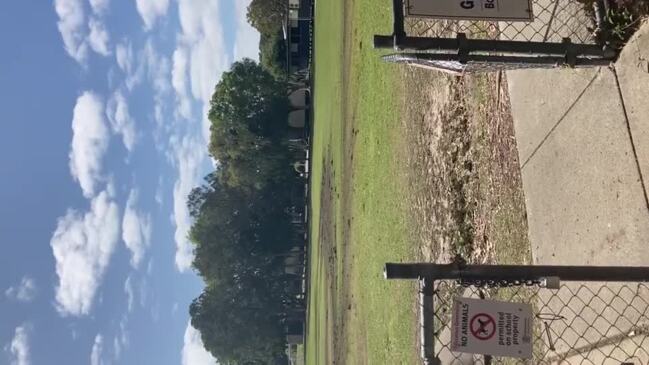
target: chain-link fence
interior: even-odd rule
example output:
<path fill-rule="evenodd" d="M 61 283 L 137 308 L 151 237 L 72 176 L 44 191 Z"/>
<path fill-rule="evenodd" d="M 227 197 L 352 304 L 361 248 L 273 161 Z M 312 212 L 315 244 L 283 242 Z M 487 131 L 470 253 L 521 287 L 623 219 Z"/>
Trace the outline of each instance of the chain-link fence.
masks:
<path fill-rule="evenodd" d="M 545 289 L 536 284 L 499 287 L 498 282 L 490 288 L 478 283 L 478 287 L 472 285 L 467 287 L 452 281 L 437 281 L 434 290 L 434 355 L 443 364 L 484 364 L 489 361 L 493 364 L 533 363 L 538 364 L 621 364 L 630 363 L 638 365 L 649 363 L 649 287 L 642 283 L 629 284 L 608 283 L 564 284 L 558 289 Z M 532 332 L 533 354 L 532 360 L 495 357 L 485 360 L 484 356 L 455 353 L 451 351 L 451 330 L 450 325 L 453 299 L 460 297 L 491 299 L 532 305 L 535 321 Z"/>
<path fill-rule="evenodd" d="M 530 22 L 494 21 L 475 21 L 416 18 L 407 17 L 404 19 L 406 34 L 415 37 L 454 37 L 459 33 L 464 33 L 470 38 L 517 41 L 554 42 L 559 43 L 565 38 L 570 38 L 574 43 L 591 44 L 599 44 L 598 35 L 601 29 L 597 18 L 599 3 L 591 1 L 584 3 L 573 0 L 533 0 L 533 6 L 534 20 Z"/>
<path fill-rule="evenodd" d="M 645 282 L 649 281 L 649 268 L 643 268 L 516 266 L 474 266 L 421 264 L 413 269 L 406 264 L 388 264 L 385 275 L 389 278 L 420 278 L 420 291 L 419 296 L 422 358 L 426 364 L 452 365 L 485 364 L 585 364 L 594 365 L 625 364 L 644 365 L 649 364 L 649 287 Z M 453 302 L 459 298 L 484 299 L 529 304 L 533 309 L 533 323 L 531 332 L 532 354 L 531 359 L 469 354 L 451 351 Z"/>
<path fill-rule="evenodd" d="M 454 72 L 467 72 L 525 68 L 546 68 L 562 66 L 600 66 L 611 62 L 616 56 L 615 51 L 608 48 L 605 41 L 607 30 L 603 21 L 605 12 L 605 0 L 532 0 L 533 21 L 504 21 L 437 19 L 404 16 L 404 8 L 408 10 L 408 0 L 394 0 L 394 32 L 392 36 L 375 36 L 375 48 L 394 48 L 408 53 L 400 53 L 398 57 L 383 57 L 386 62 L 406 63 L 449 71 L 448 63 L 454 61 L 450 68 Z M 422 56 L 415 53 L 432 53 L 437 56 Z M 443 56 L 450 59 L 437 59 Z"/>

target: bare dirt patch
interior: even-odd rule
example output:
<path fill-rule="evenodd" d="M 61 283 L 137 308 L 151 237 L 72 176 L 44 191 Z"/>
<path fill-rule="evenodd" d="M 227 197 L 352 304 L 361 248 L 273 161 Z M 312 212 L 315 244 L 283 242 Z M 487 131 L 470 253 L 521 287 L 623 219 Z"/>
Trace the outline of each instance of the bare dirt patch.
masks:
<path fill-rule="evenodd" d="M 530 250 L 527 238 L 527 225 L 518 158 L 505 78 L 500 74 L 494 74 L 459 77 L 413 68 L 405 68 L 407 84 L 405 99 L 407 112 L 404 124 L 411 150 L 407 162 L 412 172 L 410 179 L 412 194 L 411 214 L 413 220 L 420 223 L 416 225 L 422 260 L 432 262 L 450 262 L 457 254 L 471 262 L 497 262 L 518 263 L 527 262 Z"/>

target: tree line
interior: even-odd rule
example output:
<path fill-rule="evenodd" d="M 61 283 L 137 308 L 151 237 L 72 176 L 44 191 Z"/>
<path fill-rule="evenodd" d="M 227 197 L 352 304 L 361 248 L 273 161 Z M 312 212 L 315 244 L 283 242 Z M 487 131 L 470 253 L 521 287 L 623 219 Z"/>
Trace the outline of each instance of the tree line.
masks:
<path fill-rule="evenodd" d="M 190 305 L 191 324 L 200 332 L 206 349 L 223 365 L 270 364 L 281 361 L 285 362 L 285 325 L 301 302 L 290 289 L 297 277 L 286 272 L 284 262 L 287 252 L 300 242 L 303 234 L 292 222 L 292 209 L 300 202 L 296 201 L 297 191 L 302 191 L 303 183 L 291 167 L 295 157 L 288 145 L 287 115 L 289 110 L 286 81 L 276 75 L 265 65 L 247 59 L 234 63 L 229 71 L 224 73 L 215 88 L 209 108 L 210 132 L 209 153 L 216 163 L 216 169 L 205 177 L 204 183 L 190 192 L 187 203 L 193 222 L 188 237 L 194 245 L 194 268 L 205 282 L 205 290 Z M 250 6 L 248 16 L 251 23 L 260 30 L 272 25 L 257 12 L 264 13 L 261 3 L 279 13 L 281 0 L 254 0 Z"/>

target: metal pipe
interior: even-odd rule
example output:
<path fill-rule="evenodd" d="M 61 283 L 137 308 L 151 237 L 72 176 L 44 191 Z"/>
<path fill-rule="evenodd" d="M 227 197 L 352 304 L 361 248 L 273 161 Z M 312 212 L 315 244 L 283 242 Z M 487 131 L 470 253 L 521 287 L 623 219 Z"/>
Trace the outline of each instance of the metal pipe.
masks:
<path fill-rule="evenodd" d="M 590 266 L 529 266 L 507 265 L 471 265 L 420 263 L 386 263 L 384 274 L 387 279 L 416 279 L 425 278 L 433 280 L 516 280 L 520 281 L 537 280 L 549 277 L 557 277 L 563 281 L 587 281 L 632 282 L 649 282 L 649 267 Z"/>
<path fill-rule="evenodd" d="M 373 45 L 375 49 L 390 49 L 394 48 L 394 36 L 378 35 L 374 35 L 373 41 Z"/>
<path fill-rule="evenodd" d="M 398 39 L 406 36 L 405 28 L 404 23 L 404 11 L 403 0 L 393 0 L 393 28 L 394 32 L 393 35 Z"/>
<path fill-rule="evenodd" d="M 420 356 L 425 363 L 430 363 L 435 356 L 434 349 L 434 318 L 435 314 L 433 297 L 434 291 L 434 281 L 425 278 L 420 281 L 419 301 L 420 331 Z"/>
<path fill-rule="evenodd" d="M 588 56 L 611 57 L 610 51 L 603 49 L 600 45 L 590 44 L 557 43 L 499 40 L 477 39 L 468 39 L 460 32 L 457 38 L 442 38 L 412 37 L 406 36 L 399 38 L 392 38 L 385 36 L 375 36 L 375 48 L 398 48 L 402 50 L 442 50 L 465 51 L 469 53 L 476 52 L 494 52 L 517 53 L 559 55 L 564 55 L 569 51 L 582 56 Z"/>
<path fill-rule="evenodd" d="M 473 54 L 466 57 L 466 62 L 498 63 L 511 64 L 542 65 L 562 65 L 566 64 L 566 56 L 523 56 L 501 55 L 487 55 Z M 453 53 L 399 53 L 398 56 L 424 62 L 429 61 L 459 61 L 458 55 Z M 574 66 L 606 66 L 612 62 L 610 59 L 576 57 Z"/>

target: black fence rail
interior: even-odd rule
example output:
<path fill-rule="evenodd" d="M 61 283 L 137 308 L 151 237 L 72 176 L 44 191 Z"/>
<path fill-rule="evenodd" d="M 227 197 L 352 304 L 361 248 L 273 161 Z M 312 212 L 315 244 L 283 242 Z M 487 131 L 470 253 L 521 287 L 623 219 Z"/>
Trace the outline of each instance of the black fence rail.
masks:
<path fill-rule="evenodd" d="M 424 364 L 598 364 L 631 364 L 640 365 L 649 363 L 649 285 L 649 268 L 625 267 L 505 266 L 466 266 L 460 263 L 448 265 L 422 264 L 386 264 L 386 277 L 390 279 L 420 279 L 419 301 L 420 319 L 421 356 Z M 532 344 L 533 350 L 531 359 L 459 353 L 451 350 L 451 320 L 454 300 L 460 298 L 488 299 L 514 303 L 523 303 L 531 305 L 533 309 Z"/>
<path fill-rule="evenodd" d="M 616 52 L 605 44 L 608 31 L 603 21 L 607 6 L 604 0 L 532 0 L 533 21 L 503 21 L 436 19 L 405 16 L 405 7 L 410 6 L 402 0 L 393 0 L 394 20 L 394 30 L 392 35 L 386 36 L 376 35 L 374 41 L 374 47 L 394 49 L 403 53 L 383 57 L 386 62 L 404 63 L 456 72 L 488 71 L 505 69 L 589 66 L 601 66 L 609 63 L 616 58 Z"/>

